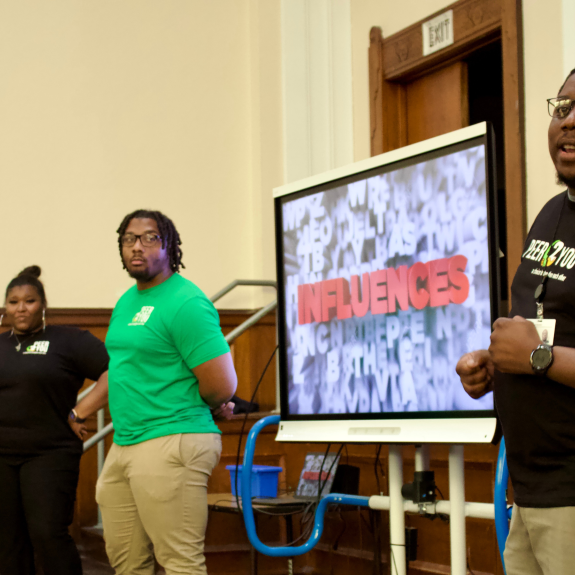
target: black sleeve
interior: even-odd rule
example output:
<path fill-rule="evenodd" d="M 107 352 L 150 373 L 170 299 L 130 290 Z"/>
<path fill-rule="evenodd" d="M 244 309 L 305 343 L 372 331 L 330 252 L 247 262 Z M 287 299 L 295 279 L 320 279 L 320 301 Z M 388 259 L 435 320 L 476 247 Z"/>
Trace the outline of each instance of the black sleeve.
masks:
<path fill-rule="evenodd" d="M 74 351 L 73 358 L 76 369 L 83 377 L 95 381 L 108 369 L 109 357 L 106 349 L 104 343 L 97 338 L 88 331 L 82 330 L 74 330 L 73 339 L 73 347 Z"/>

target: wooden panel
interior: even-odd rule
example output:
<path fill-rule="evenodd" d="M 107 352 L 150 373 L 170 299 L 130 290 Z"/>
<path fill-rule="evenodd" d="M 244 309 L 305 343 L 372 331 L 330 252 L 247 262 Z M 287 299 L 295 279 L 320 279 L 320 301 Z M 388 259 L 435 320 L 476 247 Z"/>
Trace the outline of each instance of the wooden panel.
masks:
<path fill-rule="evenodd" d="M 237 395 L 247 400 L 251 398 L 261 375 L 276 346 L 275 313 L 271 313 L 235 340 L 232 351 L 238 379 Z M 260 406 L 260 411 L 270 411 L 276 408 L 276 355 L 271 362 L 259 387 L 255 400 Z M 226 334 L 236 327 L 254 312 L 229 312 L 221 310 L 220 319 L 223 333 Z"/>
<path fill-rule="evenodd" d="M 407 144 L 406 92 L 404 85 L 384 80 L 384 74 L 382 65 L 383 47 L 380 27 L 373 27 L 370 32 L 369 65 L 370 109 L 371 133 L 370 131 L 371 152 L 372 156 L 399 148 Z"/>
<path fill-rule="evenodd" d="M 422 73 L 428 73 L 433 66 L 441 65 L 452 58 L 461 59 L 462 55 L 499 36 L 501 24 L 501 0 L 461 0 L 392 35 L 384 40 L 383 63 L 384 75 L 387 80 L 404 80 Z M 429 56 L 423 56 L 422 31 L 422 23 L 442 13 L 449 9 L 453 9 L 454 31 L 454 44 Z"/>
<path fill-rule="evenodd" d="M 369 66 L 369 83 L 370 105 L 370 130 L 371 156 L 375 156 L 384 152 L 384 127 L 385 123 L 382 116 L 383 108 L 383 39 L 380 27 L 373 27 L 370 31 L 370 46 L 368 50 Z"/>
<path fill-rule="evenodd" d="M 275 346 L 276 336 L 275 313 L 270 313 L 237 339 L 232 346 L 232 352 L 238 377 L 238 396 L 249 400 L 258 379 Z M 89 526 L 97 524 L 97 508 L 94 497 L 97 474 L 97 450 L 94 446 L 81 460 L 79 485 L 77 496 L 73 533 L 78 536 L 80 526 Z M 89 331 L 101 340 L 105 340 L 112 309 L 84 309 L 52 308 L 47 311 L 47 323 L 53 325 L 73 325 Z M 260 402 L 261 409 L 269 410 L 275 408 L 276 376 L 275 362 L 271 363 L 255 400 Z M 219 310 L 222 333 L 227 334 L 253 314 L 257 310 Z M 213 481 L 220 485 L 220 490 L 229 490 L 229 478 L 225 482 L 225 464 L 222 471 L 218 470 Z M 96 415 L 88 419 L 89 438 L 96 432 Z M 229 454 L 221 459 L 226 464 L 233 463 L 232 456 Z M 113 434 L 106 438 L 106 453 L 112 442 Z M 1 333 L 11 328 L 5 325 L 0 328 Z M 106 424 L 110 421 L 109 412 L 106 408 Z M 239 433 L 239 423 L 235 422 L 233 428 Z M 88 387 L 92 382 L 86 381 L 82 389 Z M 277 457 L 272 463 L 277 465 Z"/>
<path fill-rule="evenodd" d="M 407 118 L 407 143 L 411 144 L 452 131 L 459 129 L 468 125 L 467 67 L 465 62 L 456 62 L 422 77 L 408 84 L 406 88 Z"/>

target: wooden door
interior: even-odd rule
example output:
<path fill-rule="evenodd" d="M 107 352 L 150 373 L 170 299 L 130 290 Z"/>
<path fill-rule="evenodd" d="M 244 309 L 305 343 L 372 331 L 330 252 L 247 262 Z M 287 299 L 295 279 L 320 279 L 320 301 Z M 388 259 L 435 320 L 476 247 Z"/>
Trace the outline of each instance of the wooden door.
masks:
<path fill-rule="evenodd" d="M 468 126 L 469 120 L 467 85 L 467 67 L 464 61 L 459 61 L 423 76 L 405 85 L 406 144 L 411 144 Z"/>

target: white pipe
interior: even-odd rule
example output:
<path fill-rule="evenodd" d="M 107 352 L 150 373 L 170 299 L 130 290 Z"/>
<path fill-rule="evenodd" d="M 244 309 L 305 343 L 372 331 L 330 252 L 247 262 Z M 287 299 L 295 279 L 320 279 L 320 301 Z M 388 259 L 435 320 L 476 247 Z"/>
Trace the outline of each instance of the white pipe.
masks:
<path fill-rule="evenodd" d="M 464 507 L 465 511 L 465 516 L 469 517 L 494 520 L 494 504 L 486 503 L 466 502 Z M 425 510 L 428 515 L 440 514 L 451 515 L 451 505 L 450 501 L 440 500 L 432 504 L 427 504 Z M 384 511 L 390 509 L 390 497 L 375 495 L 369 498 L 369 506 L 371 509 Z M 404 512 L 408 513 L 419 514 L 421 511 L 419 505 L 407 500 L 403 500 L 403 506 Z"/>
<path fill-rule="evenodd" d="M 103 440 L 98 443 L 97 450 L 97 473 L 99 478 L 102 471 L 105 461 L 105 443 Z M 100 409 L 97 413 L 97 431 L 101 432 L 105 425 L 105 413 L 104 409 Z M 98 525 L 102 525 L 102 520 L 100 507 L 98 505 Z"/>
<path fill-rule="evenodd" d="M 416 446 L 415 453 L 415 472 L 428 471 L 430 468 L 429 445 L 428 444 Z"/>
<path fill-rule="evenodd" d="M 449 475 L 450 509 L 451 571 L 451 575 L 466 575 L 467 571 L 466 550 L 465 509 L 464 468 L 464 449 L 462 445 L 451 445 L 449 452 Z"/>
<path fill-rule="evenodd" d="M 403 482 L 402 445 L 390 445 L 388 461 L 389 469 L 388 473 L 389 477 L 389 488 L 390 544 L 390 571 L 391 575 L 406 575 L 407 571 L 406 566 L 405 531 L 405 518 L 403 506 L 403 497 L 401 493 Z"/>

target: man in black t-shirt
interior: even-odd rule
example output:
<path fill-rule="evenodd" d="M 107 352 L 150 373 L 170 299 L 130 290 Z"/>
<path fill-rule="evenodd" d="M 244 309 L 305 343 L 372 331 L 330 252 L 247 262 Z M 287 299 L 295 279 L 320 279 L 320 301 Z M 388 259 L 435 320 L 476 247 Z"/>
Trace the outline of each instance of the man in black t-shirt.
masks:
<path fill-rule="evenodd" d="M 456 368 L 465 389 L 471 397 L 477 398 L 493 390 L 496 408 L 506 441 L 508 464 L 514 491 L 514 506 L 510 532 L 505 551 L 506 575 L 567 575 L 574 571 L 575 557 L 575 79 L 573 69 L 556 97 L 549 100 L 549 110 L 552 117 L 548 134 L 550 154 L 556 168 L 559 182 L 566 185 L 567 190 L 551 199 L 539 213 L 528 235 L 522 259 L 511 288 L 512 306 L 509 318 L 500 318 L 494 323 L 490 349 L 471 352 L 460 358 Z"/>

